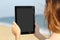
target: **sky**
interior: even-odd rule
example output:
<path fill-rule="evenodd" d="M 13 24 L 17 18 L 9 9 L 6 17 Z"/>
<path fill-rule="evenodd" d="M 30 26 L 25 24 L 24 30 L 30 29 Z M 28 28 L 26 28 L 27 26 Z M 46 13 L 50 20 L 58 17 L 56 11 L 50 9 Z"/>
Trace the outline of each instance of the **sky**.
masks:
<path fill-rule="evenodd" d="M 46 0 L 0 0 L 0 17 L 6 17 L 15 16 L 15 13 L 14 6 L 31 6 L 29 5 L 34 6 L 35 6 L 35 13 L 36 15 L 43 14 L 44 13 L 45 1 Z"/>

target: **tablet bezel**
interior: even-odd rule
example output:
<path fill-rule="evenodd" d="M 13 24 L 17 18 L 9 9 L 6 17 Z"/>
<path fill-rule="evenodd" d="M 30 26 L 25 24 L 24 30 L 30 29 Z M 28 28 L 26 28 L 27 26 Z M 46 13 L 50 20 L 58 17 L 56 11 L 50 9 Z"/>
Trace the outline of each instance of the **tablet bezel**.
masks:
<path fill-rule="evenodd" d="M 33 27 L 33 31 L 31 32 L 21 32 L 21 34 L 31 34 L 35 33 L 35 6 L 15 6 L 15 21 L 17 24 L 17 8 L 33 8 L 34 13 L 33 16 L 33 24 L 34 22 Z"/>

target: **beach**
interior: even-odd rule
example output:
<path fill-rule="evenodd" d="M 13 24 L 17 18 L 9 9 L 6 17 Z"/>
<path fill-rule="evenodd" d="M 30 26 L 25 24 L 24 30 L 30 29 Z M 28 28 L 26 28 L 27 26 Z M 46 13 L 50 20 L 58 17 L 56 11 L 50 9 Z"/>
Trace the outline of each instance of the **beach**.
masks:
<path fill-rule="evenodd" d="M 15 40 L 15 36 L 12 34 L 11 27 L 9 27 L 5 25 L 0 25 L 0 40 Z M 31 40 L 39 40 L 33 35 L 35 34 L 28 34 L 26 35 L 21 35 L 21 40 L 28 40 L 26 39 Z M 46 35 L 45 35 L 46 37 L 48 36 Z"/>
<path fill-rule="evenodd" d="M 12 34 L 11 27 L 7 27 L 6 25 L 0 25 L 0 40 L 15 40 L 15 36 Z M 21 35 L 21 40 L 28 40 L 26 39 L 31 40 L 39 40 L 33 35 L 35 34 L 28 34 L 26 35 Z"/>
<path fill-rule="evenodd" d="M 15 38 L 11 31 L 11 27 L 9 27 L 5 25 L 0 25 L 0 40 L 15 40 Z"/>

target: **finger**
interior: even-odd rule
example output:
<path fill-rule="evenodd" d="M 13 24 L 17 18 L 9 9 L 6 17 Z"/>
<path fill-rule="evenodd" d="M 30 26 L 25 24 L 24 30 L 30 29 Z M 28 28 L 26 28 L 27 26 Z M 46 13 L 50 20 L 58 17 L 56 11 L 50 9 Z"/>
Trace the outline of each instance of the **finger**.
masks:
<path fill-rule="evenodd" d="M 39 27 L 37 23 L 35 23 L 35 33 L 38 33 L 39 31 Z"/>
<path fill-rule="evenodd" d="M 18 25 L 14 22 L 12 23 L 16 26 Z"/>
<path fill-rule="evenodd" d="M 39 29 L 39 26 L 36 22 L 35 24 L 35 28 Z"/>
<path fill-rule="evenodd" d="M 13 24 L 15 27 L 19 27 L 14 21 Z"/>
<path fill-rule="evenodd" d="M 12 23 L 15 25 L 12 25 L 21 31 L 21 28 L 14 22 Z"/>

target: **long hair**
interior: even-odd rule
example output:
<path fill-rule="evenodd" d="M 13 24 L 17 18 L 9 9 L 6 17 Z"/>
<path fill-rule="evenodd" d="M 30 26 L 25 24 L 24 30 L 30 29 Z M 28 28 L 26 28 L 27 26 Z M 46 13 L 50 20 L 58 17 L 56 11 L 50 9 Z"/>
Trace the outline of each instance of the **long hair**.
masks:
<path fill-rule="evenodd" d="M 46 4 L 45 11 L 45 16 L 48 22 L 48 26 L 49 30 L 56 33 L 60 33 L 60 0 L 46 0 Z"/>

